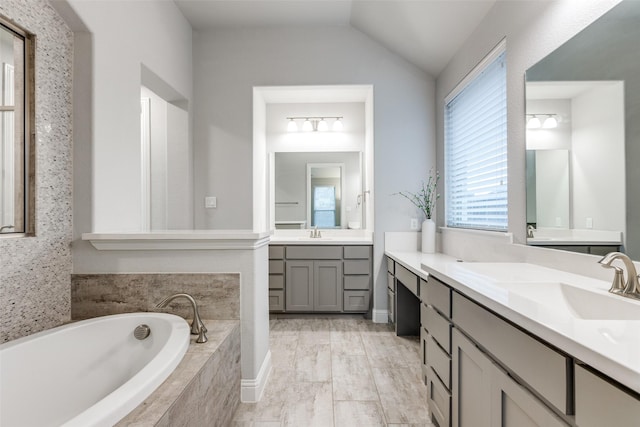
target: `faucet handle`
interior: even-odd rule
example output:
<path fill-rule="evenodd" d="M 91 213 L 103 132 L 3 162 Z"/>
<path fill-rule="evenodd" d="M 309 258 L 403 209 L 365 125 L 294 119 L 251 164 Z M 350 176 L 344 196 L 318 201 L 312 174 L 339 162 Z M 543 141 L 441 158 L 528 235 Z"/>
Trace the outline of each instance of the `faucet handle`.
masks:
<path fill-rule="evenodd" d="M 612 266 L 615 272 L 612 284 L 608 292 L 615 293 L 621 293 L 624 291 L 625 287 L 623 270 L 618 267 Z"/>

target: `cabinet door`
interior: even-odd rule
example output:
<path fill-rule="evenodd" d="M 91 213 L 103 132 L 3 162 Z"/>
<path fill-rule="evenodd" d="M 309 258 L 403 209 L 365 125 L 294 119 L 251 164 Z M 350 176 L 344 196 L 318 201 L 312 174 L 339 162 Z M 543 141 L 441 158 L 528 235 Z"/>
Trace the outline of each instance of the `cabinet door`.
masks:
<path fill-rule="evenodd" d="M 517 383 L 503 371 L 494 365 L 492 371 L 492 375 L 491 382 L 492 386 L 491 397 L 491 425 L 494 427 L 567 427 L 567 425 L 539 400 Z M 599 424 L 603 426 L 606 424 Z"/>
<path fill-rule="evenodd" d="M 342 261 L 314 261 L 313 292 L 313 309 L 316 311 L 342 311 L 343 304 L 342 265 Z"/>
<path fill-rule="evenodd" d="M 492 363 L 483 353 L 460 332 L 454 328 L 452 332 L 452 371 L 453 376 L 452 387 L 452 427 L 489 427 L 491 419 L 490 404 L 491 377 Z"/>
<path fill-rule="evenodd" d="M 314 265 L 313 261 L 286 261 L 285 290 L 285 295 L 286 305 L 285 307 L 287 311 L 312 311 L 314 307 L 313 294 L 313 281 L 314 277 L 313 270 Z"/>

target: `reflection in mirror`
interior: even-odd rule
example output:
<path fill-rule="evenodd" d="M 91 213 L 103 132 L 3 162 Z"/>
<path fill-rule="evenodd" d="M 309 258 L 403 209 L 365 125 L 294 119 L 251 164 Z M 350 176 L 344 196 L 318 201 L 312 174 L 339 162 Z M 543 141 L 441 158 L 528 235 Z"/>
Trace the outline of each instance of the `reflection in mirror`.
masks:
<path fill-rule="evenodd" d="M 2 173 L 0 177 L 0 234 L 33 232 L 33 183 L 30 179 L 30 173 L 33 169 L 33 143 L 28 137 L 32 120 L 31 112 L 32 96 L 29 87 L 32 77 L 32 55 L 30 51 L 32 44 L 31 36 L 0 18 L 0 85 L 0 166 Z"/>
<path fill-rule="evenodd" d="M 596 254 L 620 248 L 636 260 L 640 259 L 640 193 L 636 183 L 640 181 L 640 117 L 640 29 L 640 2 L 625 0 L 573 38 L 529 69 L 526 74 L 526 106 L 527 120 L 536 115 L 541 121 L 552 113 L 557 119 L 557 128 L 527 129 L 527 224 L 533 227 L 533 237 L 527 239 L 528 244 Z"/>
<path fill-rule="evenodd" d="M 275 156 L 274 168 L 275 172 L 275 229 L 301 229 L 314 227 L 323 228 L 361 228 L 363 214 L 361 160 L 361 152 L 277 152 Z"/>

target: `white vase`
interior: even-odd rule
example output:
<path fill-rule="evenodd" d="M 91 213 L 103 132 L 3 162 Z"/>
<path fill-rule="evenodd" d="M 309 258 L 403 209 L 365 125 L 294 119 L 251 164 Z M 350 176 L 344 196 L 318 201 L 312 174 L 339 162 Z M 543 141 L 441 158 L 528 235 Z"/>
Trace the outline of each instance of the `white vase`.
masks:
<path fill-rule="evenodd" d="M 436 241 L 436 227 L 435 222 L 431 219 L 425 219 L 422 224 L 422 253 L 435 253 Z"/>

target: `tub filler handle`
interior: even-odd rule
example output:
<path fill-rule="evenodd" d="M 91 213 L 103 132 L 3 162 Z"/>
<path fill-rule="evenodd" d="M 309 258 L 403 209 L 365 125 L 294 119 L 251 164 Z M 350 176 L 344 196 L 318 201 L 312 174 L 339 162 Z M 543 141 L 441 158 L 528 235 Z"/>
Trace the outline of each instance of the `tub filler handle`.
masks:
<path fill-rule="evenodd" d="M 198 338 L 196 339 L 196 343 L 204 343 L 208 341 L 206 334 L 207 330 L 200 316 L 199 312 L 198 307 L 195 300 L 191 295 L 184 293 L 179 293 L 170 296 L 164 299 L 156 305 L 156 308 L 163 308 L 167 306 L 170 302 L 177 298 L 186 298 L 191 304 L 194 313 L 193 320 L 191 327 L 191 335 L 198 335 Z"/>

